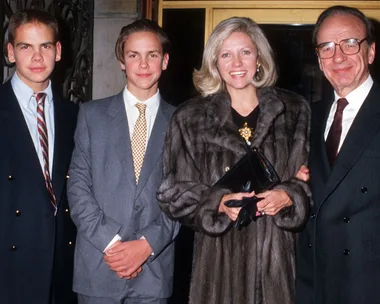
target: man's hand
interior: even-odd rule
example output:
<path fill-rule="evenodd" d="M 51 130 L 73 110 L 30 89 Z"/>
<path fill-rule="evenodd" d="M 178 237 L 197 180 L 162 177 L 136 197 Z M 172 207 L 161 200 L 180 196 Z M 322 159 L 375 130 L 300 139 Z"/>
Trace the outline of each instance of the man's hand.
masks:
<path fill-rule="evenodd" d="M 296 179 L 297 178 L 305 182 L 308 182 L 310 179 L 310 173 L 308 168 L 304 165 L 302 165 L 296 175 Z"/>
<path fill-rule="evenodd" d="M 118 241 L 113 244 L 110 249 L 105 252 L 104 259 L 107 264 L 111 269 L 117 273 L 119 277 L 125 277 L 126 279 L 130 279 L 136 277 L 142 265 L 148 258 L 151 254 L 152 250 L 146 239 L 141 239 L 139 240 L 130 241 L 124 242 Z"/>
<path fill-rule="evenodd" d="M 121 273 L 117 273 L 117 274 L 121 279 L 124 278 L 127 280 L 129 280 L 137 277 L 140 272 L 142 271 L 142 267 L 140 267 L 133 273 L 131 274 L 133 275 L 127 276 L 123 276 L 123 274 Z"/>

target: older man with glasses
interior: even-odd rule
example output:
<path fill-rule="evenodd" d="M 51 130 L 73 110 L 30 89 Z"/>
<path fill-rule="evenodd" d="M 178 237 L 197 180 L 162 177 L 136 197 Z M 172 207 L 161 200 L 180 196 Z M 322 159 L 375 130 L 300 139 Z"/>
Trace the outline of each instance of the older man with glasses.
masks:
<path fill-rule="evenodd" d="M 380 85 L 372 79 L 369 69 L 375 58 L 374 30 L 372 24 L 364 14 L 357 9 L 343 6 L 335 6 L 327 9 L 319 17 L 315 27 L 313 37 L 320 68 L 334 89 L 334 99 L 321 101 L 314 104 L 312 110 L 311 149 L 309 158 L 310 176 L 314 204 L 307 226 L 300 236 L 297 258 L 297 277 L 296 292 L 297 304 L 373 304 L 380 303 L 379 291 L 380 285 Z"/>

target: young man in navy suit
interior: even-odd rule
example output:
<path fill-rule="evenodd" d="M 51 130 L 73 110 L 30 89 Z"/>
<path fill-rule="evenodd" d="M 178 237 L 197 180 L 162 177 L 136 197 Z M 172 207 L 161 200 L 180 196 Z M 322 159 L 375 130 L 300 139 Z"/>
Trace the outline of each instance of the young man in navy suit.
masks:
<path fill-rule="evenodd" d="M 174 108 L 162 100 L 158 88 L 158 81 L 169 60 L 169 40 L 161 28 L 155 23 L 149 20 L 139 20 L 122 28 L 115 47 L 116 55 L 126 76 L 127 82 L 126 87 L 117 95 L 83 104 L 80 110 L 75 139 L 75 147 L 70 168 L 70 179 L 68 185 L 68 193 L 72 217 L 78 229 L 77 244 L 75 251 L 74 284 L 74 291 L 78 293 L 79 303 L 100 304 L 129 303 L 151 303 L 164 304 L 171 294 L 174 262 L 174 247 L 173 240 L 178 231 L 178 224 L 170 220 L 159 208 L 156 197 L 156 191 L 161 182 L 162 174 L 162 154 L 165 133 Z"/>
<path fill-rule="evenodd" d="M 25 10 L 15 13 L 10 19 L 8 32 L 7 53 L 9 62 L 15 64 L 15 72 L 11 80 L 0 87 L 0 172 L 0 303 L 7 304 L 59 304 L 76 303 L 76 295 L 71 291 L 74 245 L 76 229 L 69 216 L 66 189 L 67 174 L 74 143 L 73 138 L 78 108 L 72 103 L 61 100 L 52 90 L 50 76 L 56 63 L 61 57 L 61 45 L 59 41 L 57 21 L 46 12 L 35 10 Z"/>

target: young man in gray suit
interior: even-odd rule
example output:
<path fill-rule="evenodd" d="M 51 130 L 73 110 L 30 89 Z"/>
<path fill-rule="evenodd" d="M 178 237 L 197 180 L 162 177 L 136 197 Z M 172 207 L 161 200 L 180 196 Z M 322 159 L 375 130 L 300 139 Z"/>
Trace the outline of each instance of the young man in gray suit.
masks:
<path fill-rule="evenodd" d="M 167 68 L 169 59 L 168 50 L 170 44 L 165 32 L 155 23 L 148 20 L 139 20 L 122 28 L 115 47 L 116 55 L 127 78 L 127 84 L 124 90 L 117 95 L 83 104 L 80 110 L 75 138 L 75 147 L 70 168 L 70 177 L 68 185 L 68 195 L 72 218 L 78 229 L 77 243 L 75 251 L 75 261 L 73 290 L 78 293 L 79 303 L 101 304 L 114 303 L 167 303 L 166 299 L 171 295 L 174 260 L 174 247 L 173 240 L 178 231 L 178 224 L 168 219 L 158 206 L 156 199 L 156 191 L 161 182 L 162 174 L 162 152 L 165 133 L 174 108 L 161 99 L 158 88 L 158 81 L 163 70 Z"/>

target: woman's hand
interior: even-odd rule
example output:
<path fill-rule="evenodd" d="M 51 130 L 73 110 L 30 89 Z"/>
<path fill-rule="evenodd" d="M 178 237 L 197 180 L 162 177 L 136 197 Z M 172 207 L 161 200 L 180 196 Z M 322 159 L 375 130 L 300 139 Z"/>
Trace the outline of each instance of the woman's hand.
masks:
<path fill-rule="evenodd" d="M 223 196 L 219 206 L 218 212 L 223 213 L 225 213 L 232 221 L 236 220 L 241 208 L 242 207 L 234 207 L 228 208 L 230 207 L 225 206 L 225 202 L 229 201 L 230 200 L 242 200 L 244 196 L 245 197 L 252 197 L 256 194 L 253 192 L 248 193 L 242 192 L 238 193 L 235 193 L 227 194 Z"/>
<path fill-rule="evenodd" d="M 270 190 L 259 194 L 256 196 L 264 199 L 260 201 L 257 204 L 257 208 L 259 212 L 263 215 L 265 214 L 268 215 L 275 215 L 282 209 L 289 206 L 293 205 L 293 203 L 286 192 L 284 190 L 280 189 L 276 189 L 274 190 Z"/>

